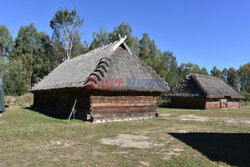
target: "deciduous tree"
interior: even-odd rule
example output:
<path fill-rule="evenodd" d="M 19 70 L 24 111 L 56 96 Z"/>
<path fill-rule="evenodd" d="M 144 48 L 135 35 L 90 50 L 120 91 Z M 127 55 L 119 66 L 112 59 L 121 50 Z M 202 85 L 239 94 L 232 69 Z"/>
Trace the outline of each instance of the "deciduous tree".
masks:
<path fill-rule="evenodd" d="M 16 59 L 12 61 L 11 60 L 9 70 L 5 73 L 3 78 L 4 82 L 4 89 L 6 94 L 9 95 L 21 95 L 28 91 L 29 90 L 29 86 L 28 82 L 29 78 L 27 76 L 25 72 L 25 67 L 22 60 L 20 59 Z"/>
<path fill-rule="evenodd" d="M 215 77 L 224 78 L 222 77 L 222 73 L 215 65 L 211 71 L 211 75 Z"/>
<path fill-rule="evenodd" d="M 207 75 L 208 75 L 208 72 L 206 68 L 204 67 L 203 67 L 200 72 L 200 74 Z"/>
<path fill-rule="evenodd" d="M 222 76 L 225 81 L 228 82 L 228 72 L 227 68 L 224 68 L 222 72 Z"/>
<path fill-rule="evenodd" d="M 93 35 L 93 40 L 90 45 L 90 50 L 92 50 L 96 48 L 101 47 L 101 46 L 109 44 L 109 35 L 108 31 L 105 30 L 103 26 L 102 26 L 99 28 L 99 32 L 94 32 Z"/>
<path fill-rule="evenodd" d="M 228 74 L 228 78 L 227 79 L 228 83 L 236 89 L 238 90 L 238 71 L 231 67 L 230 69 L 229 67 Z"/>
<path fill-rule="evenodd" d="M 13 45 L 13 39 L 10 33 L 8 28 L 4 25 L 0 25 L 0 66 L 1 76 L 2 74 L 5 70 L 6 70 L 8 65 L 7 66 L 9 56 L 11 53 Z"/>
<path fill-rule="evenodd" d="M 240 65 L 239 73 L 239 77 L 241 89 L 241 91 L 250 93 L 250 62 L 246 64 L 245 64 L 241 66 Z"/>
<path fill-rule="evenodd" d="M 69 11 L 68 9 L 59 9 L 56 13 L 53 18 L 50 22 L 50 26 L 54 32 L 53 35 L 54 44 L 57 44 L 53 46 L 57 49 L 57 52 L 63 52 L 63 60 L 66 60 L 72 58 L 72 55 L 77 55 L 82 54 L 82 47 L 78 48 L 74 47 L 75 45 L 80 46 L 81 37 L 80 33 L 80 29 L 83 24 L 84 19 L 79 16 L 76 11 L 76 10 Z M 59 43 L 60 44 L 62 45 L 60 47 Z"/>

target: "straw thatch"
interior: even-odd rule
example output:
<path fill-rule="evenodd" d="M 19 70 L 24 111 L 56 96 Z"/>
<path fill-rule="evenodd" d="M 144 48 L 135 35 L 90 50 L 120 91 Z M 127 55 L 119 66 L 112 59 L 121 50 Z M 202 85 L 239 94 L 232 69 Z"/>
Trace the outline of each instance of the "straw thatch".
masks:
<path fill-rule="evenodd" d="M 167 83 L 162 80 L 151 68 L 141 61 L 138 57 L 133 55 L 124 41 L 127 38 L 121 38 L 121 39 L 108 45 L 95 49 L 87 53 L 66 61 L 61 64 L 56 68 L 42 80 L 31 89 L 31 91 L 38 91 L 55 89 L 76 88 L 84 88 L 88 84 L 87 79 L 89 77 L 95 77 L 98 79 L 123 79 L 124 83 L 122 84 L 123 90 L 148 91 L 166 91 L 168 88 Z M 130 87 L 128 82 L 128 78 L 132 78 L 139 82 L 138 79 L 147 79 L 142 83 L 136 83 L 137 87 Z M 147 86 L 153 82 L 153 86 Z"/>
<path fill-rule="evenodd" d="M 246 98 L 239 93 L 222 79 L 220 78 L 210 76 L 206 75 L 196 74 L 191 74 L 187 76 L 182 80 L 182 81 L 168 92 L 168 97 L 178 97 L 191 98 L 189 97 L 196 98 L 206 98 L 210 99 L 215 98 L 225 98 L 238 99 L 242 99 Z"/>

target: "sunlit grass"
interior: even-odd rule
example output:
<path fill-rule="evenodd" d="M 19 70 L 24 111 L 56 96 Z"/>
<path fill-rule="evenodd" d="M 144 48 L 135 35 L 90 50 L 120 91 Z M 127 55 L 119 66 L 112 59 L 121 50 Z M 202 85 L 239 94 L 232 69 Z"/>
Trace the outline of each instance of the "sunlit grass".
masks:
<path fill-rule="evenodd" d="M 225 110 L 195 110 L 177 109 L 159 108 L 160 117 L 146 120 L 124 121 L 120 122 L 96 123 L 83 122 L 79 120 L 71 120 L 68 124 L 65 120 L 53 118 L 31 110 L 19 107 L 12 107 L 0 116 L 0 166 L 97 166 L 141 166 L 145 165 L 154 166 L 227 166 L 224 162 L 211 161 L 203 154 L 168 134 L 168 133 L 199 132 L 236 133 L 250 133 L 250 124 L 246 123 L 233 123 L 222 121 L 215 121 L 211 118 L 233 118 L 233 119 L 250 121 L 250 109 L 246 108 Z M 105 145 L 100 142 L 100 139 L 107 138 L 115 138 L 119 134 L 142 135 L 148 137 L 148 141 L 159 144 L 159 146 L 148 148 L 133 148 L 127 147 L 123 148 L 116 145 Z M 180 119 L 188 114 L 212 119 L 208 121 L 187 120 L 185 121 Z M 181 152 L 172 153 L 175 148 L 181 148 Z"/>

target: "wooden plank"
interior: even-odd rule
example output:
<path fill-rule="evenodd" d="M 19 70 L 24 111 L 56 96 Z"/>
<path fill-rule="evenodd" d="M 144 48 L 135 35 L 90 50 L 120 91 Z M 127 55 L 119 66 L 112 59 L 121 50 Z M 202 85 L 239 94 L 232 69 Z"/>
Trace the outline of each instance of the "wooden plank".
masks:
<path fill-rule="evenodd" d="M 115 107 L 118 106 L 151 106 L 155 104 L 153 103 L 114 103 L 116 102 L 112 103 L 106 102 L 108 103 L 92 103 L 92 106 L 95 107 L 100 107 L 111 106 L 109 107 L 113 106 Z"/>

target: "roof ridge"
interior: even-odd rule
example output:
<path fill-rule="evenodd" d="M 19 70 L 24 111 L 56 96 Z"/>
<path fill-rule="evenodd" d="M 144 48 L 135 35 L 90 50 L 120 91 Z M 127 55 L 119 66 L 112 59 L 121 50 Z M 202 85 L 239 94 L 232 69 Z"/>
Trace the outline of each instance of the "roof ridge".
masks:
<path fill-rule="evenodd" d="M 78 59 L 82 58 L 84 56 L 96 53 L 98 51 L 104 50 L 105 49 L 122 40 L 122 43 L 120 45 L 125 41 L 126 37 L 125 35 L 125 37 L 110 43 L 105 45 L 103 45 L 99 47 L 85 53 L 77 56 L 71 59 L 68 59 L 63 62 L 53 69 L 52 71 L 56 69 L 56 68 L 72 61 L 76 61 Z M 49 73 L 43 77 L 40 81 L 46 79 L 50 73 Z M 31 90 L 33 90 L 33 88 L 36 88 L 34 87 L 40 83 L 38 82 L 32 86 Z M 112 47 L 111 50 L 112 52 Z M 91 73 L 92 74 L 94 71 Z"/>
<path fill-rule="evenodd" d="M 81 55 L 74 58 L 66 61 L 60 64 L 51 72 L 35 85 L 31 89 L 32 92 L 37 91 L 50 90 L 54 89 L 75 88 L 81 88 L 85 87 L 89 80 L 93 77 L 92 81 L 96 81 L 98 79 L 106 79 L 114 77 L 119 78 L 126 79 L 126 77 L 134 77 L 143 78 L 156 79 L 160 78 L 152 68 L 144 63 L 136 56 L 130 54 L 125 42 L 125 37 L 106 45 L 100 47 Z M 158 91 L 162 92 L 168 89 L 166 82 L 158 82 L 152 87 L 148 87 L 143 91 Z M 121 90 L 131 90 L 133 88 L 125 87 Z M 133 90 L 139 91 L 141 88 L 136 86 Z M 135 67 L 129 68 L 130 64 Z M 128 84 L 125 80 L 125 85 Z"/>
<path fill-rule="evenodd" d="M 100 58 L 96 66 L 94 71 L 90 73 L 88 77 L 90 78 L 93 75 L 97 77 L 97 79 L 101 79 L 102 76 L 103 78 L 106 71 L 107 73 L 107 67 L 110 67 L 111 59 L 111 58 L 113 54 L 109 54 L 108 56 Z M 124 43 L 126 38 L 128 37 L 126 35 L 125 37 L 120 39 L 121 40 L 114 41 L 114 42 L 109 44 L 109 46 L 112 46 L 112 47 L 111 50 L 114 53 L 119 46 Z M 88 84 L 89 80 L 86 80 L 84 84 L 85 87 Z M 114 45 L 113 47 L 112 45 Z"/>
<path fill-rule="evenodd" d="M 207 77 L 218 79 L 221 79 L 224 80 L 221 78 L 209 75 L 201 74 L 196 73 L 192 73 L 190 74 L 195 75 Z"/>
<path fill-rule="evenodd" d="M 235 91 L 240 95 L 244 97 L 245 98 L 241 93 L 236 90 L 233 86 L 228 83 L 222 78 L 217 77 L 209 75 L 206 75 L 194 73 L 195 75 L 194 76 L 196 77 L 196 75 L 204 76 L 210 78 L 212 78 L 220 80 L 223 82 Z M 200 81 L 197 80 L 196 78 L 197 81 L 198 82 Z M 205 89 L 204 91 L 206 92 Z M 203 89 L 202 87 L 201 89 Z M 200 87 L 200 84 L 199 85 Z"/>
<path fill-rule="evenodd" d="M 181 86 L 182 83 L 187 80 L 190 79 L 191 75 L 192 77 L 192 72 L 191 74 L 186 75 L 181 81 L 167 92 L 167 95 L 171 95 L 170 94 L 174 92 L 172 91 L 174 91 Z"/>
<path fill-rule="evenodd" d="M 190 77 L 192 81 L 196 86 L 196 89 L 199 90 L 203 97 L 208 98 L 224 98 L 229 95 L 230 96 L 232 96 L 232 98 L 239 99 L 245 98 L 244 96 L 222 78 L 215 77 L 206 75 L 192 73 L 188 75 L 183 79 L 174 87 L 166 94 L 169 96 L 173 96 L 178 95 L 178 93 L 182 92 L 182 95 L 178 96 L 181 97 L 187 96 L 184 94 L 186 93 L 188 97 L 192 96 L 192 92 L 188 92 L 189 90 L 185 88 L 185 84 L 187 88 L 187 86 L 184 82 L 189 82 Z M 184 84 L 184 87 L 181 86 Z M 191 86 L 190 88 L 193 86 L 189 85 Z"/>
<path fill-rule="evenodd" d="M 117 43 L 113 46 L 112 51 L 113 53 L 126 39 L 127 38 L 126 34 L 124 38 L 119 38 L 121 39 L 116 41 Z"/>
<path fill-rule="evenodd" d="M 210 78 L 216 79 L 221 81 L 231 88 L 231 89 L 240 95 L 244 98 L 245 98 L 241 93 L 236 90 L 233 86 L 228 83 L 222 78 L 217 77 L 208 75 L 197 74 L 201 76 L 204 76 Z M 206 92 L 207 92 L 202 86 L 201 87 L 199 83 L 200 88 Z M 196 79 L 198 83 L 199 82 L 196 77 L 197 73 L 195 76 L 194 74 L 195 77 L 195 81 Z M 209 96 L 209 94 L 207 93 L 208 98 Z"/>

